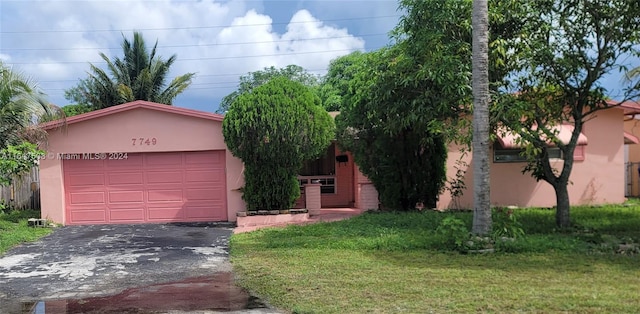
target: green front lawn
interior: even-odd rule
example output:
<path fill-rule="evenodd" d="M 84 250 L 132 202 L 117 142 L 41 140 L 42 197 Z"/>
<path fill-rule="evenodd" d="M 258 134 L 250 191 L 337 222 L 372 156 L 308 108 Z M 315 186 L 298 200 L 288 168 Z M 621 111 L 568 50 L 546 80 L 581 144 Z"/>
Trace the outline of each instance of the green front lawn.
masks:
<path fill-rule="evenodd" d="M 527 235 L 514 241 L 496 244 L 496 254 L 462 254 L 448 248 L 445 239 L 435 231 L 444 217 L 455 215 L 471 227 L 471 213 L 378 213 L 366 214 L 346 221 L 264 230 L 234 235 L 231 240 L 231 257 L 240 284 L 277 307 L 297 313 L 429 313 L 507 312 L 636 313 L 640 311 L 640 253 L 636 246 L 640 241 L 640 207 L 607 206 L 603 207 L 579 207 L 571 210 L 576 227 L 569 232 L 554 231 L 554 211 L 538 209 L 517 210 L 516 215 Z"/>
<path fill-rule="evenodd" d="M 24 242 L 34 241 L 50 233 L 52 229 L 46 228 L 35 228 L 27 226 L 27 219 L 40 217 L 39 211 L 29 210 L 22 211 L 13 211 L 6 213 L 0 212 L 0 255 L 4 254 L 8 250 Z"/>

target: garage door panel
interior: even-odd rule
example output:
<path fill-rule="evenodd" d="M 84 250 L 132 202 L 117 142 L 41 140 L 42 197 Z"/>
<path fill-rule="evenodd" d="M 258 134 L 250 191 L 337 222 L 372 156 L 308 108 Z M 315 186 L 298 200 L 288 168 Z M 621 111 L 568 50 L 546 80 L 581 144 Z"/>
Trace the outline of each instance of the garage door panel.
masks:
<path fill-rule="evenodd" d="M 183 153 L 158 153 L 156 154 L 148 154 L 146 160 L 145 164 L 150 167 L 165 166 L 181 166 L 183 162 Z"/>
<path fill-rule="evenodd" d="M 128 159 L 122 160 L 82 160 L 64 160 L 65 175 L 65 185 L 67 200 L 68 223 L 76 224 L 167 222 L 192 221 L 214 221 L 227 220 L 224 151 L 208 151 L 202 152 L 156 153 L 127 153 Z"/>
<path fill-rule="evenodd" d="M 64 161 L 65 165 L 65 172 L 80 172 L 88 170 L 91 171 L 95 171 L 104 168 L 104 160 L 96 159 L 68 159 Z M 82 156 L 82 154 L 79 155 Z"/>
<path fill-rule="evenodd" d="M 183 171 L 154 171 L 146 173 L 146 182 L 150 184 L 165 183 L 182 183 L 184 178 L 183 177 Z"/>
<path fill-rule="evenodd" d="M 144 192 L 140 190 L 141 191 L 132 191 L 126 190 L 122 191 L 108 191 L 109 199 L 109 204 L 126 203 L 144 203 Z"/>
<path fill-rule="evenodd" d="M 190 189 L 186 191 L 187 201 L 201 201 L 205 200 L 210 201 L 220 201 L 222 192 L 220 188 L 200 188 L 196 189 Z"/>
<path fill-rule="evenodd" d="M 138 171 L 136 172 L 110 172 L 108 176 L 108 185 L 117 185 L 144 184 L 144 176 L 142 171 Z"/>
<path fill-rule="evenodd" d="M 70 204 L 74 205 L 97 204 L 104 204 L 105 200 L 106 200 L 104 191 L 97 191 L 93 192 L 78 192 L 70 193 Z"/>
<path fill-rule="evenodd" d="M 224 172 L 219 169 L 205 169 L 207 170 L 193 171 L 186 171 L 185 182 L 190 183 L 210 182 L 214 183 L 217 182 L 221 182 L 224 178 Z"/>
<path fill-rule="evenodd" d="M 215 152 L 211 152 L 205 151 L 207 152 L 194 152 L 189 154 L 185 156 L 185 161 L 188 166 L 193 167 L 209 167 L 212 165 L 220 166 L 224 162 L 221 154 Z"/>
<path fill-rule="evenodd" d="M 183 202 L 183 191 L 180 187 L 180 189 L 176 189 L 154 190 L 148 190 L 148 202 L 152 203 L 153 202 Z"/>
<path fill-rule="evenodd" d="M 165 221 L 169 221 L 184 220 L 184 211 L 182 205 L 179 206 L 167 207 L 152 207 L 148 208 L 149 217 L 147 218 L 151 221 L 158 221 L 160 220 Z"/>
<path fill-rule="evenodd" d="M 67 181 L 68 185 L 73 187 L 76 186 L 81 187 L 95 185 L 99 186 L 103 186 L 105 182 L 104 173 L 75 173 L 77 174 L 72 174 L 68 176 Z"/>
<path fill-rule="evenodd" d="M 71 212 L 70 217 L 71 221 L 75 223 L 103 223 L 106 219 L 106 213 L 105 209 L 101 208 L 94 208 L 92 209 L 78 209 Z"/>
<path fill-rule="evenodd" d="M 145 219 L 144 212 L 145 214 L 145 207 L 132 207 L 128 208 L 112 208 L 109 210 L 110 222 L 135 222 L 144 221 Z"/>
<path fill-rule="evenodd" d="M 221 208 L 216 208 L 209 205 L 203 205 L 199 206 L 184 206 L 186 218 L 195 219 L 202 218 L 206 218 L 223 219 L 221 212 Z"/>

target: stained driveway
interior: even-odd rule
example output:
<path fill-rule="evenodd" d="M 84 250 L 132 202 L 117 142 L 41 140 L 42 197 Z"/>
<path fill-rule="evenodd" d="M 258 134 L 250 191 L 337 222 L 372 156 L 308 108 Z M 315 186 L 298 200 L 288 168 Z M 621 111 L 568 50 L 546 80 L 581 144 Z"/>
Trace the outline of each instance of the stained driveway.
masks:
<path fill-rule="evenodd" d="M 0 309 L 11 311 L 40 300 L 48 300 L 50 304 L 54 304 L 53 300 L 65 300 L 67 305 L 73 300 L 82 300 L 81 304 L 102 299 L 110 295 L 120 295 L 120 303 L 126 294 L 138 289 L 158 291 L 165 289 L 164 302 L 177 296 L 176 287 L 190 288 L 182 290 L 191 291 L 187 299 L 195 297 L 191 287 L 183 282 L 205 282 L 211 278 L 232 278 L 228 261 L 228 240 L 232 232 L 232 225 L 208 224 L 147 224 L 143 225 L 100 225 L 63 227 L 39 241 L 23 245 L 12 250 L 0 258 Z M 226 302 L 245 302 L 248 295 L 233 285 L 233 279 L 221 284 L 214 281 L 212 289 L 224 290 L 229 296 L 216 296 L 216 298 L 229 298 L 240 301 L 222 300 Z M 172 285 L 173 292 L 166 292 L 171 282 L 179 284 Z M 134 298 L 141 299 L 139 290 Z M 184 308 L 170 308 L 174 310 L 184 310 Z M 214 298 L 210 295 L 201 298 Z M 155 302 L 152 297 L 148 302 Z"/>

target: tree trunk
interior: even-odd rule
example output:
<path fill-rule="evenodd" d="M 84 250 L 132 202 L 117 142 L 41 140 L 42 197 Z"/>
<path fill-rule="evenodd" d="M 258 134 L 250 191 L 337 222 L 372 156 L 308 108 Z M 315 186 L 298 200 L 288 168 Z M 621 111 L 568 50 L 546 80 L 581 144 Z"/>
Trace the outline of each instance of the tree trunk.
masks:
<path fill-rule="evenodd" d="M 571 226 L 570 217 L 570 203 L 568 191 L 568 184 L 566 183 L 564 184 L 558 184 L 554 185 L 554 190 L 555 188 L 557 206 L 556 211 L 556 225 L 560 228 L 567 228 Z"/>
<path fill-rule="evenodd" d="M 490 234 L 492 224 L 490 202 L 489 153 L 489 102 L 488 65 L 488 40 L 489 36 L 488 23 L 488 0 L 474 0 L 472 17 L 473 37 L 472 69 L 473 111 L 473 141 L 472 146 L 473 154 L 474 200 L 474 212 L 472 233 L 482 235 Z"/>

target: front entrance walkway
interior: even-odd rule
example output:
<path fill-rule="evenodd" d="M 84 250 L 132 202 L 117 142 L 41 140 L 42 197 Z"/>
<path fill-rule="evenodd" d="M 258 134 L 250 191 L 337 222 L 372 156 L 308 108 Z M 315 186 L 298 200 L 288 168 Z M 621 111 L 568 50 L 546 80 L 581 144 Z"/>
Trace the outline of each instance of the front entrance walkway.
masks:
<path fill-rule="evenodd" d="M 308 213 L 294 214 L 266 215 L 261 215 L 242 217 L 237 217 L 237 226 L 234 230 L 234 233 L 248 232 L 268 227 L 281 227 L 292 224 L 306 224 L 320 222 L 338 221 L 350 218 L 362 214 L 365 210 L 350 208 L 324 208 L 316 210 L 312 210 Z"/>

